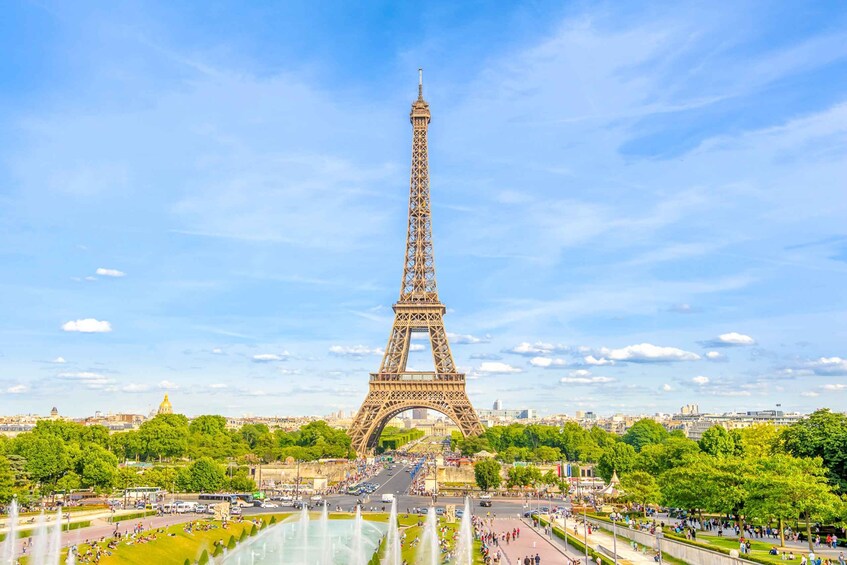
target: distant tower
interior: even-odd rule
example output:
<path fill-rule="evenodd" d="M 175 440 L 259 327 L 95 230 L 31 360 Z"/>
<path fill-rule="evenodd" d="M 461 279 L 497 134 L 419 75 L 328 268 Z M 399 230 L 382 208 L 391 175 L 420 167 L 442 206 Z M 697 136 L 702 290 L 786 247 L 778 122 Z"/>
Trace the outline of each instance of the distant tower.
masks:
<path fill-rule="evenodd" d="M 56 419 L 60 416 L 59 415 L 57 408 L 54 406 L 51 411 L 50 414 L 50 415 L 52 419 Z"/>
<path fill-rule="evenodd" d="M 496 410 L 503 410 L 503 404 L 501 400 L 500 399 L 496 399 L 493 404 L 493 409 Z"/>
<path fill-rule="evenodd" d="M 412 419 L 417 420 L 424 420 L 428 419 L 428 410 L 424 408 L 416 408 L 412 410 Z"/>
<path fill-rule="evenodd" d="M 166 393 L 162 402 L 159 407 L 157 414 L 173 414 L 173 408 L 171 402 L 170 402 L 167 394 Z"/>

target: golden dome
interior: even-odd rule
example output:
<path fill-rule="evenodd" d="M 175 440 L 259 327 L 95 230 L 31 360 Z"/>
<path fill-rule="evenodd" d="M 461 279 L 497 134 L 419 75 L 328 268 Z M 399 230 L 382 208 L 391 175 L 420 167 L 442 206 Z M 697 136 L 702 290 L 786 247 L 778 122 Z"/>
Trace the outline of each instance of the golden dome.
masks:
<path fill-rule="evenodd" d="M 158 409 L 158 414 L 173 414 L 173 408 L 171 402 L 170 402 L 167 394 L 165 394 L 164 398 Z"/>

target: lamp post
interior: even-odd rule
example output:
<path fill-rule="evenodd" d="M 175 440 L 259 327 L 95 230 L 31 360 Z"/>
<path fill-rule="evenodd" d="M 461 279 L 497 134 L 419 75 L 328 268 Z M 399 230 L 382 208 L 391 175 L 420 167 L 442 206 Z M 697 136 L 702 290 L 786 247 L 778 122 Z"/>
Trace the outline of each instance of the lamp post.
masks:
<path fill-rule="evenodd" d="M 586 565 L 589 563 L 588 546 L 588 533 L 587 512 L 586 503 L 587 502 L 583 501 L 583 515 L 584 523 L 583 522 L 584 529 L 584 539 L 585 555 Z"/>
<path fill-rule="evenodd" d="M 663 557 L 661 547 L 661 540 L 663 537 L 663 533 L 660 529 L 656 534 L 657 548 L 658 552 L 659 564 L 662 565 L 663 561 Z"/>
<path fill-rule="evenodd" d="M 612 519 L 613 527 L 613 542 L 614 564 L 618 565 L 617 546 L 616 526 L 617 518 Z"/>

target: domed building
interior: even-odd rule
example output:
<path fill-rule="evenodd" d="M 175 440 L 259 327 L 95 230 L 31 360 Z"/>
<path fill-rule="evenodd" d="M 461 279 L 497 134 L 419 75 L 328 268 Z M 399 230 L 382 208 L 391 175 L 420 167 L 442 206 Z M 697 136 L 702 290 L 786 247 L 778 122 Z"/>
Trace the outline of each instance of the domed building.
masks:
<path fill-rule="evenodd" d="M 173 414 L 173 408 L 171 402 L 170 402 L 167 394 L 165 394 L 164 398 L 158 409 L 157 414 Z"/>

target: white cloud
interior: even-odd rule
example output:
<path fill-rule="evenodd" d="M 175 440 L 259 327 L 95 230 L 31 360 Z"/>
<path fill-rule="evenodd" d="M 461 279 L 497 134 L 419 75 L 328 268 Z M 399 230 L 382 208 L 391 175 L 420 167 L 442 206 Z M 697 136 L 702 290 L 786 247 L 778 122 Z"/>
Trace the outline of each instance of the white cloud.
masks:
<path fill-rule="evenodd" d="M 150 390 L 150 385 L 132 383 L 121 387 L 120 391 L 127 393 L 139 393 L 146 392 Z"/>
<path fill-rule="evenodd" d="M 482 362 L 477 371 L 481 373 L 498 374 L 517 373 L 522 372 L 520 368 L 514 367 L 506 363 L 500 362 Z"/>
<path fill-rule="evenodd" d="M 540 357 L 534 357 L 530 360 L 530 364 L 537 367 L 548 368 L 554 366 L 562 366 L 567 364 L 563 359 L 558 358 Z"/>
<path fill-rule="evenodd" d="M 269 353 L 252 355 L 252 361 L 259 363 L 266 363 L 271 362 L 284 361 L 289 355 L 287 351 L 280 354 Z"/>
<path fill-rule="evenodd" d="M 710 351 L 705 354 L 705 358 L 710 361 L 722 361 L 727 358 L 721 353 L 716 351 Z"/>
<path fill-rule="evenodd" d="M 596 366 L 614 365 L 615 363 L 613 360 L 607 359 L 603 357 L 597 358 L 593 355 L 589 355 L 584 357 L 585 363 L 589 365 Z"/>
<path fill-rule="evenodd" d="M 813 391 L 804 391 L 800 393 L 801 396 L 808 397 L 818 397 L 820 393 Z"/>
<path fill-rule="evenodd" d="M 163 380 L 159 382 L 158 386 L 160 389 L 167 390 L 175 390 L 179 388 L 180 387 L 176 384 L 172 382 L 165 380 Z"/>
<path fill-rule="evenodd" d="M 822 357 L 814 361 L 807 363 L 807 367 L 811 369 L 815 374 L 822 375 L 847 375 L 847 359 L 836 357 Z"/>
<path fill-rule="evenodd" d="M 696 376 L 691 379 L 695 384 L 702 386 L 710 382 L 710 381 L 709 377 L 705 376 Z"/>
<path fill-rule="evenodd" d="M 62 329 L 67 332 L 96 333 L 102 333 L 111 332 L 112 330 L 111 324 L 107 321 L 100 321 L 93 318 L 86 318 L 73 321 L 69 321 L 62 325 Z"/>
<path fill-rule="evenodd" d="M 375 356 L 383 355 L 383 350 L 380 348 L 370 348 L 364 345 L 346 346 L 334 345 L 329 348 L 329 353 L 334 356 L 353 357 L 361 357 L 369 355 L 377 355 Z"/>
<path fill-rule="evenodd" d="M 414 343 L 410 344 L 409 349 L 411 351 L 422 351 L 426 349 L 426 347 L 422 344 L 421 344 Z"/>
<path fill-rule="evenodd" d="M 658 346 L 646 343 L 633 345 L 618 349 L 609 350 L 604 348 L 602 351 L 605 356 L 612 360 L 618 361 L 651 363 L 652 362 L 666 362 L 689 361 L 699 360 L 700 356 L 695 353 L 672 347 L 666 347 Z"/>
<path fill-rule="evenodd" d="M 67 362 L 66 361 L 63 357 L 59 356 L 52 360 L 51 363 L 58 364 L 64 364 Z"/>
<path fill-rule="evenodd" d="M 708 341 L 707 344 L 713 347 L 751 346 L 756 343 L 752 337 L 735 332 L 729 332 L 731 333 L 720 334 L 718 337 Z"/>
<path fill-rule="evenodd" d="M 78 371 L 76 372 L 63 372 L 56 374 L 57 378 L 65 380 L 71 380 L 79 382 L 85 385 L 90 389 L 100 389 L 113 382 L 113 379 L 107 377 L 99 373 L 88 371 Z"/>
<path fill-rule="evenodd" d="M 530 342 L 521 342 L 516 346 L 506 351 L 506 352 L 521 355 L 525 355 L 529 356 L 550 354 L 555 352 L 566 351 L 569 349 L 565 346 L 542 342 L 528 343 Z"/>
<path fill-rule="evenodd" d="M 216 347 L 211 349 L 211 353 L 217 355 L 223 355 L 225 354 L 222 348 Z"/>
<path fill-rule="evenodd" d="M 603 384 L 617 381 L 614 378 L 602 376 L 569 376 L 560 378 L 560 382 L 564 384 Z"/>
<path fill-rule="evenodd" d="M 577 369 L 579 370 L 570 371 L 569 376 L 574 377 L 585 377 L 591 375 L 591 372 L 587 370 L 583 369 Z"/>
<path fill-rule="evenodd" d="M 823 385 L 822 389 L 829 391 L 837 391 L 835 392 L 842 391 L 846 389 L 847 389 L 847 384 L 835 383 L 837 384 L 827 384 Z"/>
<path fill-rule="evenodd" d="M 29 390 L 27 386 L 25 385 L 21 384 L 19 385 L 15 385 L 8 388 L 7 389 L 7 393 L 14 394 L 19 394 L 27 392 Z"/>
<path fill-rule="evenodd" d="M 475 344 L 488 343 L 491 337 L 487 336 L 481 338 L 468 334 L 456 334 L 448 332 L 447 335 L 448 339 L 451 343 L 458 344 Z"/>
<path fill-rule="evenodd" d="M 96 268 L 96 274 L 100 276 L 120 278 L 126 276 L 126 273 L 119 270 L 114 269 L 102 268 Z"/>
<path fill-rule="evenodd" d="M 228 388 L 228 385 L 223 383 L 214 383 L 207 386 L 212 389 L 223 389 Z"/>
<path fill-rule="evenodd" d="M 673 389 L 669 384 L 665 384 L 662 386 L 662 390 L 665 392 L 669 392 L 673 390 Z"/>

